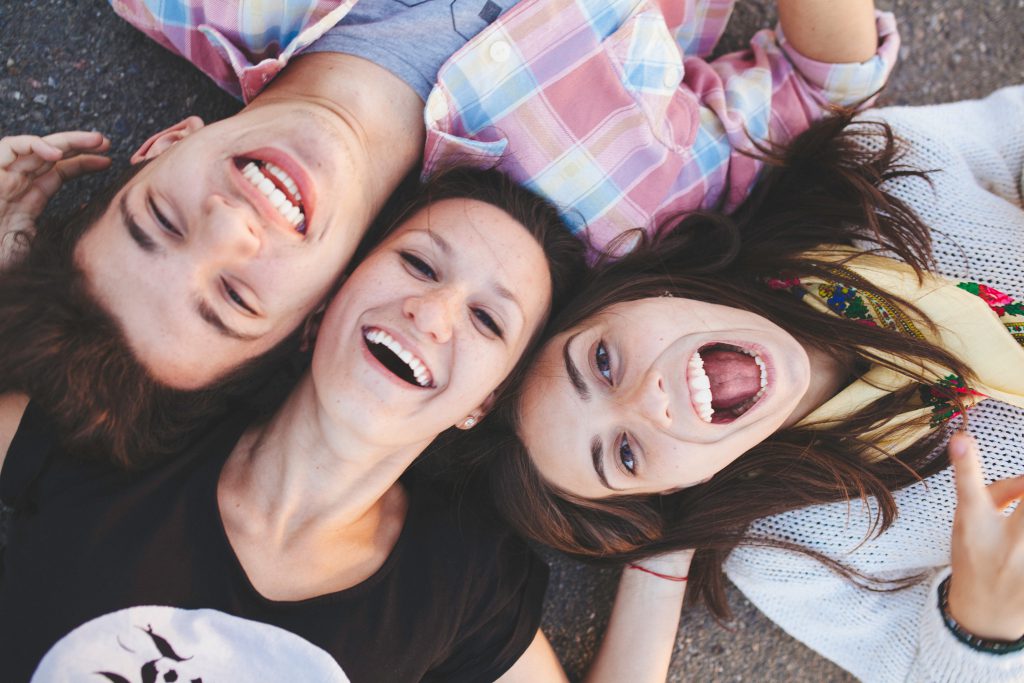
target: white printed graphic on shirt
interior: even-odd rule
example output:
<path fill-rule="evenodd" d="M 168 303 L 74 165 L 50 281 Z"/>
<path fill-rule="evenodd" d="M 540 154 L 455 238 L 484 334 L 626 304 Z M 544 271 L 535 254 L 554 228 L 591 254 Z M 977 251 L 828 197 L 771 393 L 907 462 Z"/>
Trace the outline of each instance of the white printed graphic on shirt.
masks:
<path fill-rule="evenodd" d="M 209 609 L 187 610 L 164 606 L 140 606 L 125 609 L 96 618 L 78 627 L 55 644 L 42 660 L 32 679 L 32 683 L 57 683 L 87 681 L 118 683 L 144 683 L 148 681 L 176 681 L 180 683 L 212 683 L 220 681 L 322 681 L 326 683 L 350 683 L 348 678 L 329 653 L 292 633 L 272 625 L 244 619 Z"/>

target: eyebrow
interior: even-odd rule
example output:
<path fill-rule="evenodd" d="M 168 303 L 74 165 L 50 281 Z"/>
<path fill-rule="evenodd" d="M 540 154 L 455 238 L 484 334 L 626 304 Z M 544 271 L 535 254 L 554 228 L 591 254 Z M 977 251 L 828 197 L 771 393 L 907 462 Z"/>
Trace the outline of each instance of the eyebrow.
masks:
<path fill-rule="evenodd" d="M 429 237 L 441 251 L 447 255 L 452 254 L 452 249 L 449 243 L 443 238 L 428 227 L 425 231 Z"/>
<path fill-rule="evenodd" d="M 601 438 L 595 435 L 591 442 L 590 448 L 593 467 L 601 483 L 607 488 L 615 490 L 609 483 L 604 470 L 604 464 L 602 455 L 604 450 Z"/>
<path fill-rule="evenodd" d="M 162 247 L 147 234 L 141 228 L 128 208 L 127 203 L 127 191 L 122 195 L 118 205 L 121 219 L 129 235 L 136 244 L 144 251 L 148 253 L 163 253 Z"/>
<path fill-rule="evenodd" d="M 521 316 L 525 317 L 522 304 L 519 299 L 510 289 L 499 283 L 494 283 L 492 286 L 497 295 L 513 303 L 519 310 Z M 451 256 L 454 251 L 448 241 L 428 227 L 423 230 L 437 247 L 446 255 Z"/>
<path fill-rule="evenodd" d="M 210 306 L 206 300 L 198 299 L 195 304 L 196 311 L 202 319 L 213 327 L 220 333 L 225 336 L 231 338 L 244 341 L 253 341 L 258 339 L 263 335 L 255 335 L 242 333 L 226 325 L 220 316 Z"/>
<path fill-rule="evenodd" d="M 572 358 L 570 352 L 570 346 L 575 339 L 580 335 L 579 331 L 568 338 L 563 346 L 562 353 L 566 371 L 568 378 L 576 392 L 583 401 L 590 401 L 590 392 L 585 382 L 581 373 Z"/>

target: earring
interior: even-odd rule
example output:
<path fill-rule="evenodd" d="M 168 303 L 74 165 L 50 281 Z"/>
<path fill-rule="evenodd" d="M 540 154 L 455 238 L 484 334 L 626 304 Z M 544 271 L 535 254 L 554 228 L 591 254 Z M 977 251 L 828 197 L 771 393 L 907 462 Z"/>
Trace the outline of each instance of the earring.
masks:
<path fill-rule="evenodd" d="M 462 422 L 462 429 L 469 429 L 473 427 L 476 423 L 477 419 L 473 416 L 469 416 Z"/>

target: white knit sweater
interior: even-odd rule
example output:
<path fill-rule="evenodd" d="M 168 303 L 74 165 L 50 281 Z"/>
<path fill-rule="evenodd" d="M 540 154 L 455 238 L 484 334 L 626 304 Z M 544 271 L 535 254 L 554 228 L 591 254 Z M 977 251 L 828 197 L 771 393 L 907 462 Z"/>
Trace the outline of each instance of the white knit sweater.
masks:
<path fill-rule="evenodd" d="M 759 609 L 793 636 L 865 681 L 945 681 L 989 683 L 1024 681 L 1024 652 L 1000 656 L 977 652 L 959 643 L 943 624 L 937 605 L 937 585 L 949 572 L 951 527 L 956 501 L 951 469 L 894 494 L 900 511 L 895 524 L 881 536 L 862 543 L 868 530 L 866 509 L 860 502 L 815 506 L 758 521 L 752 532 L 797 542 L 880 578 L 896 578 L 926 572 L 932 579 L 901 592 L 881 593 L 860 589 L 812 559 L 789 551 L 739 547 L 726 562 L 726 574 Z M 983 100 L 925 107 L 892 108 L 867 112 L 862 118 L 887 121 L 912 148 L 907 160 L 922 169 L 935 169 L 932 187 L 917 179 L 899 180 L 889 189 L 916 209 L 933 231 L 940 271 L 947 276 L 983 282 L 1018 299 L 1024 296 L 1024 86 L 1004 89 Z M 988 400 L 970 411 L 968 426 L 980 445 L 988 481 L 1024 474 L 1024 410 Z"/>

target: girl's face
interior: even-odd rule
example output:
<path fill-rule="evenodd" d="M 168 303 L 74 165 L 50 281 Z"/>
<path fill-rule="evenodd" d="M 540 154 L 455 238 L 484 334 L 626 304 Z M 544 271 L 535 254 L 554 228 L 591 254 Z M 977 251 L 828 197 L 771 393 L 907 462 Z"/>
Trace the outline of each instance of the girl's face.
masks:
<path fill-rule="evenodd" d="M 599 498 L 617 494 L 666 492 L 703 482 L 785 424 L 810 385 L 810 365 L 807 353 L 797 340 L 769 320 L 750 312 L 695 300 L 661 297 L 615 304 L 571 331 L 555 337 L 543 349 L 528 378 L 521 400 L 520 433 L 536 467 L 547 481 L 584 498 Z"/>
<path fill-rule="evenodd" d="M 344 424 L 374 442 L 397 448 L 429 442 L 441 431 L 487 409 L 492 393 L 511 371 L 547 314 L 551 298 L 550 273 L 542 248 L 523 226 L 494 206 L 471 199 L 449 199 L 430 205 L 409 218 L 357 267 L 327 309 L 313 356 L 312 373 L 320 404 L 334 423 Z"/>

